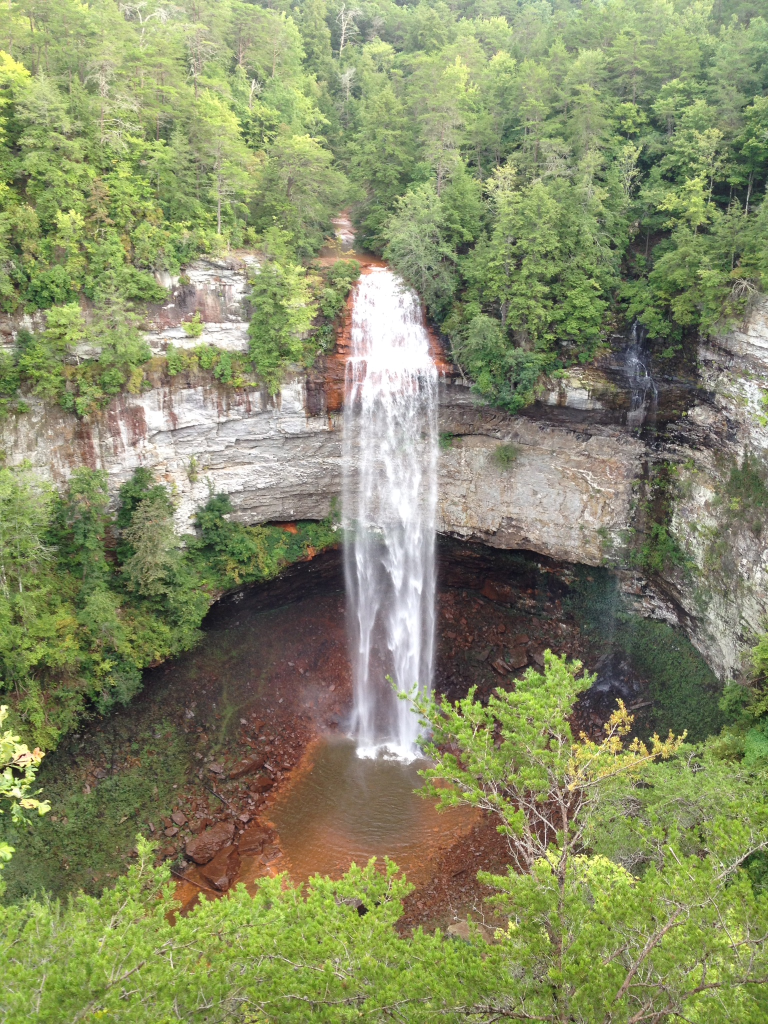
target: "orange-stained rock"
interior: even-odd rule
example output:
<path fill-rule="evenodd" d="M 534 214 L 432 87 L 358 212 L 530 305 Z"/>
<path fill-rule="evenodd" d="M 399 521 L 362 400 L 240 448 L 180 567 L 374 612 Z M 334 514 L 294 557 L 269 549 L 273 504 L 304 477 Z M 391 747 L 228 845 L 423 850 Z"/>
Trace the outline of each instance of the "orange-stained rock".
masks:
<path fill-rule="evenodd" d="M 233 767 L 229 774 L 229 779 L 238 779 L 246 775 L 262 768 L 266 762 L 266 758 L 262 755 L 258 755 L 241 762 Z"/>
<path fill-rule="evenodd" d="M 347 300 L 346 308 L 341 317 L 336 335 L 336 344 L 334 350 L 321 361 L 322 385 L 315 377 L 307 386 L 308 405 L 312 404 L 311 414 L 318 415 L 322 412 L 332 413 L 341 411 L 346 397 L 346 362 L 352 351 L 352 311 L 354 303 L 355 289 L 353 288 Z M 430 352 L 440 375 L 449 375 L 453 373 L 453 367 L 447 357 L 437 332 L 430 326 L 425 325 L 429 338 Z M 384 262 L 375 258 L 354 254 L 354 258 L 358 259 L 362 264 L 362 275 L 370 273 L 373 268 L 387 266 Z M 324 398 L 322 411 L 316 393 L 318 386 L 322 387 Z"/>
<path fill-rule="evenodd" d="M 208 830 L 192 839 L 188 840 L 185 847 L 186 855 L 197 864 L 207 864 L 223 846 L 231 841 L 234 835 L 235 827 L 232 822 L 225 821 L 218 823 Z"/>
<path fill-rule="evenodd" d="M 243 832 L 239 839 L 238 845 L 241 855 L 252 855 L 260 852 L 269 835 L 269 831 L 264 826 L 258 822 L 252 822 Z"/>
<path fill-rule="evenodd" d="M 199 870 L 200 875 L 215 888 L 222 892 L 227 891 L 236 877 L 240 866 L 240 859 L 237 846 L 230 845 L 220 849 L 213 859 Z"/>
<path fill-rule="evenodd" d="M 274 522 L 269 525 L 277 527 L 284 530 L 284 531 L 295 535 L 298 533 L 298 528 L 296 522 Z"/>

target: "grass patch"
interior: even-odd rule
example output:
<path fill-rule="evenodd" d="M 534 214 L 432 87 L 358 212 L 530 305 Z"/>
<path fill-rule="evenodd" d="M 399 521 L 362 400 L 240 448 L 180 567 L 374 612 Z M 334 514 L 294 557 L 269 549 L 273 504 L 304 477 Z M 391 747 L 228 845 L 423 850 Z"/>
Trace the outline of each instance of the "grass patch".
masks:
<path fill-rule="evenodd" d="M 501 443 L 494 450 L 491 457 L 494 464 L 499 468 L 505 470 L 509 469 L 516 461 L 520 452 L 519 447 L 511 443 Z"/>

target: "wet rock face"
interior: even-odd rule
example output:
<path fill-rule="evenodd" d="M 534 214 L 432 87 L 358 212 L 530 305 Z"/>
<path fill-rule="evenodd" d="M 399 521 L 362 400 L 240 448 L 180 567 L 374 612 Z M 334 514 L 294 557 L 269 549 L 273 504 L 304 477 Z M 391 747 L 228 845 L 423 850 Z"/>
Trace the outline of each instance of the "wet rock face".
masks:
<path fill-rule="evenodd" d="M 687 416 L 668 428 L 661 456 L 665 456 L 677 466 L 670 530 L 691 564 L 686 570 L 668 566 L 659 582 L 669 598 L 693 624 L 691 636 L 720 678 L 737 676 L 747 669 L 747 654 L 768 618 L 768 510 L 765 490 L 768 447 L 768 300 L 762 299 L 739 330 L 699 345 L 700 379 L 706 396 L 690 409 Z"/>

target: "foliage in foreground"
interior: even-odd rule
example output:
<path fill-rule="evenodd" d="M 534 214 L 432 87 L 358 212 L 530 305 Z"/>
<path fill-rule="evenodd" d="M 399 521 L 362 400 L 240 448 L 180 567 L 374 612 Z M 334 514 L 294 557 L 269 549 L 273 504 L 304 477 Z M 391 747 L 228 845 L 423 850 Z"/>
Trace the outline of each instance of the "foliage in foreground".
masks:
<path fill-rule="evenodd" d="M 46 801 L 38 800 L 33 788 L 37 771 L 44 754 L 37 748 L 32 751 L 10 730 L 4 730 L 0 735 L 0 815 L 5 814 L 9 808 L 13 821 L 19 823 L 24 820 L 23 811 L 28 810 L 36 810 L 41 816 L 50 810 L 50 804 Z M 0 839 L 0 870 L 10 858 L 14 851 L 12 847 Z M 0 705 L 0 728 L 5 723 L 8 711 L 7 706 Z"/>
<path fill-rule="evenodd" d="M 246 527 L 226 518 L 233 509 L 226 495 L 212 496 L 196 517 L 197 535 L 179 539 L 173 528 L 174 503 L 166 487 L 155 483 L 150 471 L 140 468 L 121 488 L 117 513 L 109 512 L 106 473 L 83 468 L 75 471 L 63 495 L 56 494 L 27 469 L 0 468 L 0 686 L 23 729 L 42 747 L 52 748 L 92 705 L 102 714 L 117 702 L 124 703 L 140 688 L 143 668 L 188 649 L 198 640 L 200 623 L 214 599 L 231 586 L 270 579 L 284 566 L 332 543 L 335 537 L 330 524 L 300 524 L 295 535 L 271 526 Z"/>
<path fill-rule="evenodd" d="M 768 1009 L 768 898 L 752 868 L 768 844 L 765 777 L 669 738 L 650 747 L 622 742 L 632 719 L 619 707 L 601 744 L 572 740 L 567 719 L 578 692 L 590 681 L 572 665 L 547 653 L 544 674 L 529 670 L 514 694 L 500 693 L 484 708 L 470 697 L 453 705 L 422 702 L 421 709 L 435 731 L 435 767 L 427 771 L 428 789 L 449 779 L 455 788 L 432 790 L 445 804 L 465 800 L 498 816 L 514 865 L 506 876 L 482 876 L 497 891 L 495 943 L 449 941 L 439 933 L 403 938 L 393 929 L 409 886 L 393 865 L 353 867 L 340 882 L 317 878 L 301 893 L 283 877 L 262 881 L 253 899 L 242 886 L 224 900 L 206 901 L 171 925 L 172 895 L 167 868 L 151 866 L 151 847 L 140 840 L 138 864 L 98 899 L 81 895 L 68 904 L 37 900 L 0 908 L 0 961 L 4 977 L 0 1008 L 6 1020 L 100 1019 L 145 1024 L 167 1020 L 212 1021 L 436 1021 L 536 1020 L 553 1024 L 625 1024 L 681 1018 L 701 1024 L 759 1024 Z"/>
<path fill-rule="evenodd" d="M 422 702 L 421 709 L 435 734 L 430 750 L 436 766 L 424 772 L 428 790 L 447 806 L 464 801 L 492 812 L 508 840 L 512 864 L 506 876 L 480 876 L 500 891 L 494 902 L 509 924 L 496 936 L 507 972 L 503 983 L 489 988 L 484 1010 L 490 1018 L 596 1022 L 670 1020 L 758 1022 L 768 1009 L 768 899 L 749 871 L 768 847 L 768 809 L 764 774 L 718 760 L 711 750 L 686 747 L 683 737 L 653 738 L 650 750 L 637 740 L 624 744 L 633 722 L 621 703 L 606 726 L 606 738 L 598 745 L 584 738 L 574 744 L 568 720 L 575 698 L 593 680 L 577 677 L 580 665 L 547 653 L 545 675 L 529 670 L 514 693 L 493 695 L 485 708 L 470 696 L 452 706 L 445 702 Z"/>

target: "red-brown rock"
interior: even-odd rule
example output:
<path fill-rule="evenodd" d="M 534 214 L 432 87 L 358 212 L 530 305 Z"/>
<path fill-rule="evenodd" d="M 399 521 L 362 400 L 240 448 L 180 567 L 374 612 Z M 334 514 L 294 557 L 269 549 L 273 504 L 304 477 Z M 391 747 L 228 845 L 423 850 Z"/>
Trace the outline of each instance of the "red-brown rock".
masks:
<path fill-rule="evenodd" d="M 209 817 L 204 817 L 190 825 L 190 831 L 194 834 L 199 834 L 208 826 L 214 824 L 214 820 Z"/>
<path fill-rule="evenodd" d="M 223 892 L 227 891 L 236 877 L 239 869 L 240 861 L 237 846 L 229 845 L 219 850 L 212 860 L 200 869 L 200 875 L 216 889 Z"/>
<path fill-rule="evenodd" d="M 241 762 L 232 769 L 229 774 L 229 779 L 238 779 L 244 776 L 260 769 L 264 766 L 266 759 L 264 756 L 258 755 Z"/>
<path fill-rule="evenodd" d="M 514 669 L 519 669 L 525 667 L 528 663 L 528 656 L 526 650 L 523 648 L 516 648 L 509 652 L 508 657 L 509 665 Z"/>
<path fill-rule="evenodd" d="M 534 662 L 542 669 L 545 665 L 544 652 L 540 649 L 531 649 L 530 654 Z"/>
<path fill-rule="evenodd" d="M 514 594 L 512 587 L 508 585 L 487 579 L 484 583 L 481 593 L 483 596 L 492 601 L 504 605 L 509 605 L 512 601 Z"/>
<path fill-rule="evenodd" d="M 250 785 L 250 790 L 257 792 L 264 792 L 274 786 L 274 781 L 269 776 L 263 775 L 259 775 Z"/>
<path fill-rule="evenodd" d="M 268 837 L 268 833 L 260 823 L 254 821 L 246 828 L 240 837 L 239 842 L 239 850 L 242 855 L 251 855 L 260 853 L 265 842 Z"/>
<path fill-rule="evenodd" d="M 196 837 L 187 841 L 185 849 L 187 856 L 197 864 L 206 864 L 211 861 L 219 850 L 232 840 L 235 830 L 234 823 L 227 821 L 222 821 Z"/>

